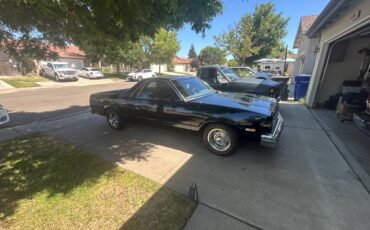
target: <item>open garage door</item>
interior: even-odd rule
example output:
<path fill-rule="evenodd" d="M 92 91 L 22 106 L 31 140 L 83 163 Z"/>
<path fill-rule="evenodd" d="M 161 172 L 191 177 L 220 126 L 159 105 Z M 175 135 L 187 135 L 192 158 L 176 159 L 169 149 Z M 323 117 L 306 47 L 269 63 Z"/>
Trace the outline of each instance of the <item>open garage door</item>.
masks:
<path fill-rule="evenodd" d="M 327 54 L 326 63 L 316 96 L 316 106 L 319 107 L 326 106 L 333 96 L 340 94 L 343 90 L 343 82 L 346 81 L 357 81 L 355 80 L 363 81 L 366 77 L 369 65 L 370 57 L 369 59 L 370 45 L 370 25 L 368 25 L 361 29 L 339 39 L 331 43 Z"/>

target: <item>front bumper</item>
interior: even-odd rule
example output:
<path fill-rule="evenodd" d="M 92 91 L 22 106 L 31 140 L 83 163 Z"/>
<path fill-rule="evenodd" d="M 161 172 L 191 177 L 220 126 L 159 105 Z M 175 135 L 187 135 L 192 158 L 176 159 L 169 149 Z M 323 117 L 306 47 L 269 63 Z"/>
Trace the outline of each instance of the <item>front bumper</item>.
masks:
<path fill-rule="evenodd" d="M 2 109 L 0 111 L 0 126 L 5 124 L 9 122 L 10 120 L 9 116 L 6 110 Z"/>
<path fill-rule="evenodd" d="M 261 136 L 261 140 L 260 144 L 263 146 L 270 147 L 274 147 L 276 146 L 284 126 L 284 122 L 283 118 L 279 112 L 277 115 L 277 121 L 273 128 L 271 133 L 267 134 L 262 134 Z"/>

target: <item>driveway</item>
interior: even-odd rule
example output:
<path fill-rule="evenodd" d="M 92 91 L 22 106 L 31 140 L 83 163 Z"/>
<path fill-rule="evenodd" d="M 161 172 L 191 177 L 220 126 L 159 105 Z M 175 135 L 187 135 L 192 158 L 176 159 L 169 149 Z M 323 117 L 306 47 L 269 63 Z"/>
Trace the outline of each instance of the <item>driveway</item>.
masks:
<path fill-rule="evenodd" d="M 228 157 L 221 157 L 210 154 L 202 144 L 199 136 L 195 133 L 142 123 L 138 124 L 129 124 L 123 131 L 111 131 L 104 118 L 86 113 L 58 120 L 37 123 L 0 130 L 0 140 L 28 132 L 41 131 L 48 132 L 91 152 L 178 191 L 186 194 L 190 185 L 195 182 L 198 187 L 200 203 L 186 227 L 188 229 L 369 229 L 370 205 L 369 194 L 358 180 L 326 134 L 307 109 L 301 105 L 287 103 L 281 105 L 281 111 L 287 122 L 277 149 L 264 148 L 253 142 L 247 140 L 236 153 Z"/>

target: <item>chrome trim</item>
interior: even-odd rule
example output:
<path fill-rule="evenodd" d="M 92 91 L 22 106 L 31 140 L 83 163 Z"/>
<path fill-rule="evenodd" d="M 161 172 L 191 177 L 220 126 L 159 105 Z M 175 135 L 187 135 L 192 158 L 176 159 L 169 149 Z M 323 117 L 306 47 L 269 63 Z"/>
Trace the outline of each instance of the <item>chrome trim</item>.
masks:
<path fill-rule="evenodd" d="M 283 129 L 284 125 L 284 121 L 280 113 L 278 113 L 277 116 L 278 116 L 278 120 L 276 124 L 273 128 L 272 132 L 268 134 L 265 134 L 261 135 L 261 140 L 260 144 L 263 146 L 270 147 L 275 147 L 279 139 L 281 132 Z"/>

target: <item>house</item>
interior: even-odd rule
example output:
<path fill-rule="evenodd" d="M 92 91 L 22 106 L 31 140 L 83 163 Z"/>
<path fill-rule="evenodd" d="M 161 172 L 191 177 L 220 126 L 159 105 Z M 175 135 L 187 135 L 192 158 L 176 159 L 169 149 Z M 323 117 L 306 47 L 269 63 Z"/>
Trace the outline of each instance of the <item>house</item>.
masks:
<path fill-rule="evenodd" d="M 191 66 L 190 65 L 192 61 L 192 59 L 188 58 L 183 58 L 176 56 L 173 58 L 174 72 L 189 72 L 191 70 Z"/>
<path fill-rule="evenodd" d="M 72 66 L 73 67 L 78 69 L 83 67 L 89 65 L 89 64 L 85 57 L 85 54 L 78 46 L 70 45 L 63 48 L 56 47 L 54 46 L 50 46 L 50 51 L 56 52 L 59 56 L 58 60 L 54 61 L 66 62 Z M 44 60 L 40 62 L 43 64 L 48 60 Z"/>
<path fill-rule="evenodd" d="M 311 75 L 313 68 L 317 51 L 316 48 L 319 41 L 319 37 L 309 38 L 308 39 L 307 32 L 318 16 L 316 15 L 309 16 L 305 16 L 301 17 L 297 33 L 296 34 L 293 46 L 293 48 L 298 48 L 297 58 L 295 64 L 293 74 L 294 76 L 300 74 L 306 74 Z"/>
<path fill-rule="evenodd" d="M 150 63 L 150 69 L 157 73 L 167 72 L 167 64 L 162 64 L 160 65 L 152 63 L 151 65 Z"/>
<path fill-rule="evenodd" d="M 323 105 L 329 97 L 339 92 L 344 80 L 354 80 L 358 79 L 362 80 L 370 75 L 369 71 L 370 61 L 370 0 L 331 0 L 328 4 L 316 19 L 306 33 L 306 36 L 310 39 L 318 39 L 318 43 L 315 49 L 317 53 L 314 64 L 310 81 L 305 100 L 308 107 L 315 107 Z"/>

